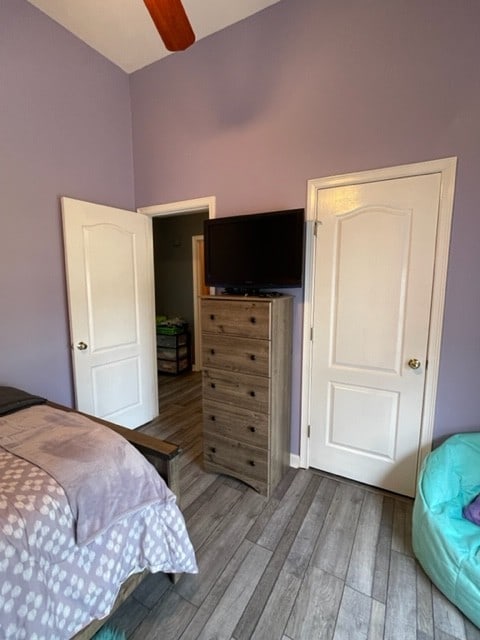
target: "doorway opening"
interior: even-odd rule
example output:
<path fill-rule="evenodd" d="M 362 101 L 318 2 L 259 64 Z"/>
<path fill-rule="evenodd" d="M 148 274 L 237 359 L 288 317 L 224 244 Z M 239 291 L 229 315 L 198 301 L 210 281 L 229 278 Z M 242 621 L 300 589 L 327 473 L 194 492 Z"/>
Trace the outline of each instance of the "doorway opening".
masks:
<path fill-rule="evenodd" d="M 203 220 L 215 217 L 215 197 L 212 196 L 137 209 L 138 212 L 152 217 L 155 295 L 154 295 L 157 320 L 164 326 L 168 336 L 170 326 L 185 323 L 187 338 L 164 338 L 171 341 L 176 351 L 171 351 L 168 344 L 163 354 L 167 358 L 161 362 L 164 371 L 174 373 L 179 368 L 184 369 L 186 356 L 193 371 L 201 371 L 201 354 L 199 300 L 200 296 L 209 291 L 204 286 L 203 271 Z"/>

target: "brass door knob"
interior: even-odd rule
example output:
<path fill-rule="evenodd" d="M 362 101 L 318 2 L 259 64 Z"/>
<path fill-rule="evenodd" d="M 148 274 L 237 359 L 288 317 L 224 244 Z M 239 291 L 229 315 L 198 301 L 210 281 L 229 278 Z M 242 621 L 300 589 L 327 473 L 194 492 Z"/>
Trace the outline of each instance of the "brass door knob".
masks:
<path fill-rule="evenodd" d="M 408 361 L 408 366 L 412 369 L 416 370 L 416 369 L 420 368 L 421 364 L 421 363 L 418 359 L 414 358 L 413 358 Z"/>
<path fill-rule="evenodd" d="M 77 344 L 77 349 L 80 350 L 86 350 L 88 346 L 85 342 L 81 341 L 78 343 Z"/>

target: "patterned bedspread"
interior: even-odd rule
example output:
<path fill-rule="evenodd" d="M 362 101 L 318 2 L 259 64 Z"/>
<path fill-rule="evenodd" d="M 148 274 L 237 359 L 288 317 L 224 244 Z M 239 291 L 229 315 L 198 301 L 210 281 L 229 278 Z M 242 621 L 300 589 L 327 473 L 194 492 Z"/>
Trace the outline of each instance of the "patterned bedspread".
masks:
<path fill-rule="evenodd" d="M 174 500 L 157 501 L 118 520 L 87 544 L 78 546 L 75 541 L 75 521 L 64 490 L 53 477 L 32 463 L 0 447 L 0 639 L 61 640 L 69 638 L 95 618 L 104 618 L 109 612 L 121 586 L 128 576 L 144 569 L 173 573 L 197 571 L 195 557 L 182 515 Z"/>

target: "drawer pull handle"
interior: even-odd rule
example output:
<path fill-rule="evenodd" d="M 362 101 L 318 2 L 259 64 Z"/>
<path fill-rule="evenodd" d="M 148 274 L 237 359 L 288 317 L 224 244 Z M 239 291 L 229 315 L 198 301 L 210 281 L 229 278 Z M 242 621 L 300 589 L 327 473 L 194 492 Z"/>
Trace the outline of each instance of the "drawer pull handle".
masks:
<path fill-rule="evenodd" d="M 249 429 L 253 434 L 256 430 L 257 429 L 253 426 L 250 426 Z"/>
<path fill-rule="evenodd" d="M 211 421 L 216 421 L 216 417 L 215 415 L 211 415 L 210 417 Z"/>
<path fill-rule="evenodd" d="M 252 316 L 250 319 L 250 322 L 253 324 L 257 323 L 256 322 L 256 318 Z"/>
<path fill-rule="evenodd" d="M 214 389 L 216 388 L 216 384 L 215 383 L 211 383 L 211 388 Z"/>
<path fill-rule="evenodd" d="M 216 447 L 210 447 L 210 451 L 213 453 L 216 453 Z"/>
<path fill-rule="evenodd" d="M 254 361 L 256 360 L 256 356 L 253 354 L 250 355 L 250 360 Z"/>
<path fill-rule="evenodd" d="M 210 351 L 211 355 L 214 355 L 215 353 L 215 349 L 212 348 Z"/>
<path fill-rule="evenodd" d="M 255 467 L 255 462 L 254 460 L 250 460 L 249 459 L 248 464 L 253 467 L 254 465 Z"/>
<path fill-rule="evenodd" d="M 210 314 L 210 320 L 213 320 L 211 321 L 215 320 L 215 316 L 214 314 Z"/>
<path fill-rule="evenodd" d="M 249 394 L 251 397 L 255 397 L 256 394 L 255 391 L 250 391 Z"/>

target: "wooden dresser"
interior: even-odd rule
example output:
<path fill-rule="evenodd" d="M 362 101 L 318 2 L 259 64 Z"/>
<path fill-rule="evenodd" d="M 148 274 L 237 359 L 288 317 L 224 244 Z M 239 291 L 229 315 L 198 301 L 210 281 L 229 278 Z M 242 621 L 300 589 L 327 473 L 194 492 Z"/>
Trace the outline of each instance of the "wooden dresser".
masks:
<path fill-rule="evenodd" d="M 207 471 L 223 473 L 240 479 L 268 497 L 289 466 L 291 406 L 291 365 L 293 300 L 292 296 L 264 297 L 219 296 L 203 296 L 201 306 L 203 370 L 204 466 Z"/>

